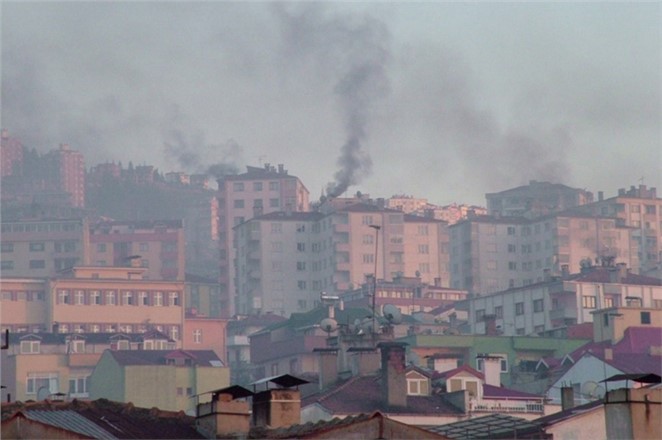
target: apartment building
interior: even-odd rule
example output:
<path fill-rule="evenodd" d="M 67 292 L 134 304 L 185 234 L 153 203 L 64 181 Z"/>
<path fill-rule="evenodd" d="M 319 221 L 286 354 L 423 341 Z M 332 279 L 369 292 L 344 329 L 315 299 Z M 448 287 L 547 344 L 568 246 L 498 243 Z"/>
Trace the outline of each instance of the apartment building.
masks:
<path fill-rule="evenodd" d="M 218 182 L 219 222 L 220 271 L 219 275 L 221 300 L 222 317 L 230 317 L 236 313 L 235 301 L 237 272 L 235 265 L 235 253 L 233 228 L 238 225 L 254 217 L 276 211 L 304 212 L 309 210 L 309 192 L 299 178 L 288 174 L 287 170 L 281 164 L 276 168 L 267 163 L 263 168 L 247 166 L 247 173 L 223 176 Z"/>
<path fill-rule="evenodd" d="M 632 186 L 627 190 L 623 188 L 619 189 L 617 196 L 605 199 L 602 192 L 598 192 L 598 201 L 580 208 L 577 210 L 590 215 L 604 217 L 616 217 L 623 225 L 633 227 L 633 236 L 639 245 L 638 257 L 640 262 L 640 273 L 658 277 L 662 276 L 662 198 L 657 197 L 656 188 L 649 188 L 645 185 L 639 185 L 638 187 Z"/>
<path fill-rule="evenodd" d="M 403 195 L 397 195 L 385 200 L 385 205 L 387 208 L 399 210 L 406 213 L 445 221 L 450 224 L 454 224 L 461 220 L 474 215 L 487 215 L 487 209 L 479 206 L 453 203 L 448 205 L 440 206 L 429 203 L 427 199 Z"/>
<path fill-rule="evenodd" d="M 327 243 L 322 237 L 319 221 L 323 218 L 323 214 L 315 212 L 275 212 L 248 220 L 235 228 L 236 243 L 237 287 L 237 295 L 235 301 L 236 311 L 240 314 L 258 314 L 271 312 L 281 316 L 289 316 L 290 313 L 307 311 L 319 305 L 319 294 L 330 282 L 329 269 L 331 262 L 321 261 L 322 241 L 326 247 Z"/>
<path fill-rule="evenodd" d="M 59 272 L 77 265 L 86 265 L 90 263 L 90 255 L 88 247 L 89 239 L 89 227 L 87 219 L 58 219 L 15 221 L 3 221 L 1 225 L 1 234 L 0 238 L 1 248 L 0 256 L 1 260 L 1 268 L 3 277 L 27 277 L 34 278 L 54 276 Z"/>
<path fill-rule="evenodd" d="M 35 331 L 52 331 L 57 333 L 102 332 L 144 332 L 151 328 L 164 332 L 175 341 L 180 341 L 184 319 L 184 281 L 144 280 L 144 268 L 79 266 L 47 280 L 13 279 L 3 278 L 2 286 L 1 313 L 2 329 L 14 332 Z"/>
<path fill-rule="evenodd" d="M 530 218 L 562 211 L 577 206 L 584 205 L 593 201 L 593 194 L 583 189 L 572 188 L 565 185 L 531 180 L 529 184 L 499 192 L 486 194 L 488 215 L 507 217 L 514 216 L 525 216 Z"/>
<path fill-rule="evenodd" d="M 338 293 L 353 289 L 364 284 L 367 276 L 373 276 L 376 272 L 378 278 L 388 280 L 405 275 L 420 278 L 421 282 L 448 287 L 448 236 L 446 222 L 416 216 L 366 203 L 358 203 L 353 205 L 343 205 L 326 215 L 319 212 L 302 213 L 278 212 L 256 217 L 236 227 L 238 312 L 244 314 L 273 312 L 287 317 L 290 313 L 310 310 L 318 305 L 320 292 Z"/>
<path fill-rule="evenodd" d="M 166 220 L 164 221 L 101 221 L 91 224 L 89 233 L 90 263 L 96 266 L 126 266 L 131 264 L 131 260 L 136 260 L 141 267 L 145 268 L 145 276 L 152 280 L 185 280 L 185 244 L 183 224 L 181 220 Z"/>
<path fill-rule="evenodd" d="M 85 166 L 83 154 L 71 149 L 68 144 L 60 144 L 59 148 L 48 152 L 44 157 L 47 180 L 56 189 L 70 194 L 70 205 L 75 207 L 82 208 L 85 206 Z"/>
<path fill-rule="evenodd" d="M 23 146 L 20 141 L 21 140 L 9 136 L 9 133 L 7 129 L 2 129 L 0 143 L 0 176 L 3 177 L 22 174 L 21 170 L 23 165 Z"/>
<path fill-rule="evenodd" d="M 633 273 L 623 264 L 585 267 L 578 274 L 566 274 L 562 277 L 554 277 L 539 283 L 506 290 L 488 295 L 474 297 L 465 301 L 472 333 L 484 334 L 496 331 L 504 335 L 531 335 L 554 329 L 582 323 L 593 322 L 593 312 L 603 308 L 634 306 L 662 310 L 662 280 Z"/>
<path fill-rule="evenodd" d="M 529 220 L 523 217 L 480 216 L 465 220 L 450 227 L 451 257 L 451 287 L 467 290 L 471 293 L 481 295 L 527 285 L 542 281 L 546 273 L 559 274 L 564 270 L 575 271 L 588 262 L 605 259 L 624 263 L 634 271 L 639 271 L 638 244 L 632 235 L 633 229 L 623 225 L 615 218 L 590 216 L 572 211 L 560 213 Z"/>
<path fill-rule="evenodd" d="M 175 342 L 158 332 L 151 331 L 141 334 L 94 333 L 10 333 L 7 348 L 2 351 L 2 367 L 3 400 L 25 401 L 30 400 L 44 400 L 58 393 L 66 394 L 69 399 L 89 399 L 89 379 L 104 350 L 130 349 L 134 350 L 175 349 Z"/>

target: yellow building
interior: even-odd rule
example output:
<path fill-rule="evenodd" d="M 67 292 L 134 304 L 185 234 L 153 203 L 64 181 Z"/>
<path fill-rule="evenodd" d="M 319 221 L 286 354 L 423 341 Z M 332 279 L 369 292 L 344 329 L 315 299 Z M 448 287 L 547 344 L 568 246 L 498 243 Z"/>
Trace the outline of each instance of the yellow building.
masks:
<path fill-rule="evenodd" d="M 230 371 L 212 350 L 120 350 L 116 351 L 108 350 L 103 354 L 90 378 L 90 399 L 104 398 L 120 402 L 132 402 L 135 406 L 146 407 L 157 407 L 164 410 L 182 410 L 193 415 L 196 401 L 192 396 L 228 386 L 230 382 Z"/>

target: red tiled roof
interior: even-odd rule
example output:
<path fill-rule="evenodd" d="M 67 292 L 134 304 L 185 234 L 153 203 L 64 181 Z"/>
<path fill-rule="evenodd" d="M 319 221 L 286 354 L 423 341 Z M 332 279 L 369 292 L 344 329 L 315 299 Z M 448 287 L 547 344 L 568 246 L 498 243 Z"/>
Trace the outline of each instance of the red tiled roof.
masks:
<path fill-rule="evenodd" d="M 483 384 L 483 399 L 498 399 L 521 400 L 531 400 L 540 399 L 544 397 L 542 396 L 533 394 L 511 389 L 506 388 L 502 387 L 498 387 L 486 384 Z"/>

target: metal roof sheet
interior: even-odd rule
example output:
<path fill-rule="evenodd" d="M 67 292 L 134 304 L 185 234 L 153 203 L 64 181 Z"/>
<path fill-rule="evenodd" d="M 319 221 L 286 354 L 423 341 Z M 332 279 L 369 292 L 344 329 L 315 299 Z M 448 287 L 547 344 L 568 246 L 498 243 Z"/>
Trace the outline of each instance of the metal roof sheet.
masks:
<path fill-rule="evenodd" d="M 104 439 L 114 439 L 118 438 L 81 415 L 75 411 L 69 410 L 28 410 L 23 413 L 28 419 L 33 420 L 63 429 L 75 432 L 95 438 Z"/>

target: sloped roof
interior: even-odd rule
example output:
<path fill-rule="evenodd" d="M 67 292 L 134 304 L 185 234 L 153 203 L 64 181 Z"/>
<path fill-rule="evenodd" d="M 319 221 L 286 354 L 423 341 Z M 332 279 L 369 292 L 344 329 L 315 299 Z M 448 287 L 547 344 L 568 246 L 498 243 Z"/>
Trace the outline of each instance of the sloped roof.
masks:
<path fill-rule="evenodd" d="M 387 429 L 386 426 L 391 425 L 396 425 L 401 428 L 397 432 L 408 432 L 411 438 L 427 439 L 436 438 L 441 440 L 449 438 L 440 434 L 434 433 L 419 427 L 410 425 L 387 418 L 384 414 L 379 411 L 375 411 L 371 414 L 360 414 L 343 418 L 336 418 L 326 421 L 319 421 L 315 423 L 310 422 L 305 424 L 293 425 L 287 428 L 271 429 L 252 428 L 248 438 L 290 439 L 313 438 L 322 435 L 326 438 L 343 438 L 344 429 L 363 422 L 375 421 L 385 427 L 379 430 L 385 434 L 382 438 L 394 438 L 386 434 L 393 431 L 392 429 Z"/>
<path fill-rule="evenodd" d="M 443 379 L 448 379 L 462 372 L 466 372 L 484 381 L 484 375 L 479 371 L 466 364 L 461 366 L 454 369 L 443 372 L 436 376 L 436 378 Z"/>
<path fill-rule="evenodd" d="M 434 432 L 439 433 L 455 440 L 491 439 L 500 434 L 504 434 L 512 436 L 517 433 L 532 429 L 538 429 L 538 425 L 525 419 L 504 414 L 499 413 L 470 419 L 438 426 L 426 426 L 425 429 Z M 517 438 L 516 436 L 511 438 Z"/>
<path fill-rule="evenodd" d="M 196 365 L 213 367 L 212 361 L 219 362 L 224 365 L 220 359 L 213 350 L 112 350 L 108 352 L 115 360 L 118 364 L 123 366 L 136 365 L 163 365 L 165 359 L 173 359 L 179 357 L 185 357 L 193 360 Z"/>
<path fill-rule="evenodd" d="M 492 386 L 494 385 L 483 384 L 483 399 L 498 399 L 521 400 L 529 400 L 542 399 L 543 396 L 525 392 L 502 387 Z"/>
<path fill-rule="evenodd" d="M 195 419 L 180 412 L 164 411 L 154 408 L 150 409 L 134 407 L 131 403 L 123 403 L 113 402 L 106 399 L 100 399 L 93 401 L 81 401 L 75 400 L 68 402 L 53 402 L 45 401 L 24 403 L 16 402 L 9 404 L 2 404 L 2 416 L 3 422 L 19 414 L 23 414 L 27 418 L 64 430 L 81 433 L 92 438 L 116 439 L 200 439 L 204 437 L 195 430 Z"/>
<path fill-rule="evenodd" d="M 377 410 L 387 414 L 392 412 L 383 398 L 381 386 L 381 378 L 377 375 L 368 375 L 364 376 L 356 376 L 326 391 L 308 396 L 302 402 L 302 407 L 318 403 L 334 414 L 350 414 L 363 413 Z M 407 396 L 407 404 L 406 409 L 397 410 L 398 414 L 439 415 L 444 414 L 463 414 L 459 409 L 449 404 L 439 395 L 429 396 Z"/>

